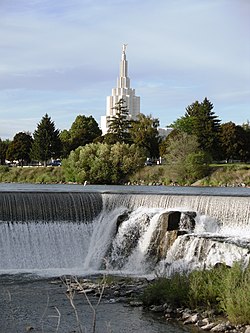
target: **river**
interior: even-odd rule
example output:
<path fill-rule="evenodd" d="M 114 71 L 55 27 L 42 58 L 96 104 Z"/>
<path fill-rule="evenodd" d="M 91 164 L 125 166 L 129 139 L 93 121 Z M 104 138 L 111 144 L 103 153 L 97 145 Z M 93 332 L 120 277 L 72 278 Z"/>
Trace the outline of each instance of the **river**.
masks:
<path fill-rule="evenodd" d="M 178 238 L 175 246 L 178 250 L 178 261 L 172 254 L 157 264 L 161 267 L 170 263 L 174 266 L 176 262 L 187 265 L 212 264 L 224 260 L 229 263 L 247 256 L 250 242 L 250 217 L 250 188 L 227 188 L 144 186 L 121 186 L 0 184 L 1 205 L 0 240 L 0 333 L 21 333 L 32 327 L 32 332 L 57 332 L 64 333 L 77 332 L 75 314 L 65 294 L 64 285 L 50 283 L 52 278 L 65 274 L 95 274 L 102 271 L 101 262 L 108 250 L 111 262 L 118 264 L 119 272 L 123 274 L 146 275 L 154 273 L 152 267 L 147 265 L 147 250 L 159 216 L 167 210 L 191 210 L 197 212 L 196 229 L 186 239 L 185 235 Z M 176 323 L 169 323 L 146 312 L 142 309 L 127 307 L 120 303 L 109 302 L 103 298 L 97 313 L 97 333 L 133 333 L 166 333 L 195 332 L 194 328 L 180 326 Z M 79 294 L 75 299 L 81 321 L 87 332 L 91 332 L 92 313 L 90 307 Z M 130 217 L 122 229 L 114 236 L 117 216 L 129 208 Z M 133 237 L 135 231 L 140 233 L 137 244 L 124 243 L 129 231 Z M 202 255 L 194 262 L 194 254 L 184 250 L 188 247 L 191 252 L 194 243 L 195 253 L 199 250 Z M 138 226 L 145 226 L 145 214 L 150 222 L 146 229 L 138 230 Z M 131 252 L 124 256 L 123 249 L 131 248 Z M 117 269 L 115 265 L 112 270 L 117 273 Z"/>

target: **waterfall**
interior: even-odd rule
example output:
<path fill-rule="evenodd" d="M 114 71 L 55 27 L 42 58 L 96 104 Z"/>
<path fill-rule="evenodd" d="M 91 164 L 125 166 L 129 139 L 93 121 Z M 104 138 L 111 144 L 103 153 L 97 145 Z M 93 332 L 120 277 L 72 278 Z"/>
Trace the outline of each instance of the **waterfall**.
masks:
<path fill-rule="evenodd" d="M 100 194 L 96 193 L 72 193 L 58 192 L 54 193 L 48 192 L 44 193 L 36 192 L 0 192 L 0 221 L 46 221 L 44 222 L 53 221 L 73 221 L 75 222 L 90 221 L 102 211 L 102 198 Z"/>
<path fill-rule="evenodd" d="M 22 270 L 26 271 L 39 270 L 67 268 L 81 267 L 83 265 L 85 254 L 88 248 L 89 242 L 92 232 L 93 224 L 89 223 L 58 222 L 48 223 L 42 222 L 38 223 L 34 222 L 22 223 L 15 222 L 11 223 L 3 222 L 0 225 L 0 268 L 9 271 L 13 270 L 18 271 Z"/>
<path fill-rule="evenodd" d="M 231 265 L 235 260 L 242 260 L 249 261 L 250 245 L 250 197 L 146 194 L 67 192 L 0 192 L 0 273 L 13 272 L 37 272 L 41 274 L 85 274 L 94 273 L 105 269 L 111 272 L 120 272 L 128 274 L 168 274 L 177 269 L 189 270 L 198 267 L 209 267 L 221 262 Z M 174 222 L 179 228 L 170 226 L 170 216 L 174 217 Z"/>
<path fill-rule="evenodd" d="M 196 211 L 201 215 L 211 216 L 224 226 L 231 227 L 249 227 L 250 221 L 250 202 L 249 197 L 225 196 L 176 195 L 166 195 L 158 194 L 160 195 L 122 194 L 104 194 L 106 207 L 109 209 L 119 205 L 134 208 L 142 206 L 149 207 L 159 207 L 173 209 L 183 209 Z"/>

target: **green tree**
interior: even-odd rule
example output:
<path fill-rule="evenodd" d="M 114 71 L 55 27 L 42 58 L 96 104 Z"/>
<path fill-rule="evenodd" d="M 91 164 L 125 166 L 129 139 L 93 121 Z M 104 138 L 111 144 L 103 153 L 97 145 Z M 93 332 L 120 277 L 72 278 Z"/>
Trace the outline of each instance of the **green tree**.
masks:
<path fill-rule="evenodd" d="M 61 141 L 62 147 L 61 152 L 61 156 L 62 158 L 66 158 L 69 154 L 71 150 L 71 138 L 70 133 L 69 131 L 65 129 L 66 130 L 61 131 L 59 135 Z"/>
<path fill-rule="evenodd" d="M 191 116 L 181 116 L 183 117 L 179 118 L 170 125 L 170 127 L 174 128 L 176 130 L 187 133 L 191 135 L 192 135 L 195 124 L 195 117 Z"/>
<path fill-rule="evenodd" d="M 167 148 L 167 152 L 164 157 L 166 161 L 166 166 L 168 169 L 173 182 L 176 182 L 180 184 L 190 184 L 196 180 L 201 178 L 207 175 L 208 171 L 208 165 L 211 160 L 208 154 L 203 151 L 199 148 L 199 144 L 196 136 L 190 135 L 184 132 L 181 132 L 169 139 L 169 143 Z"/>
<path fill-rule="evenodd" d="M 213 105 L 206 97 L 202 103 L 196 102 L 192 105 L 187 107 L 186 112 L 186 116 L 189 117 L 189 116 L 194 117 L 194 121 L 193 134 L 197 136 L 200 148 L 214 157 L 214 158 L 218 156 L 219 139 L 218 135 L 220 130 L 220 121 L 213 111 Z"/>
<path fill-rule="evenodd" d="M 154 158 L 159 158 L 159 149 L 160 139 L 158 131 L 159 124 L 159 120 L 152 117 L 151 115 L 147 116 L 141 113 L 137 116 L 137 120 L 131 122 L 131 127 L 129 131 L 131 136 L 131 140 L 138 146 L 147 150 L 147 157 Z"/>
<path fill-rule="evenodd" d="M 197 136 L 199 147 L 204 151 L 210 154 L 214 158 L 218 158 L 219 148 L 219 141 L 220 121 L 213 111 L 213 105 L 206 97 L 202 103 L 197 101 L 192 104 L 186 108 L 185 116 L 178 119 L 173 123 L 173 127 L 189 134 Z"/>
<path fill-rule="evenodd" d="M 55 124 L 46 113 L 37 126 L 37 128 L 33 134 L 34 138 L 31 151 L 31 156 L 34 160 L 38 160 L 39 162 L 43 162 L 44 166 L 46 166 L 49 159 L 56 158 L 60 157 L 61 151 L 61 143 L 59 135 L 59 130 L 55 128 Z"/>
<path fill-rule="evenodd" d="M 223 155 L 223 158 L 227 160 L 225 161 L 228 162 L 230 158 L 231 159 L 235 159 L 238 152 L 237 132 L 235 123 L 231 122 L 229 122 L 221 125 L 220 138 L 220 144 Z"/>
<path fill-rule="evenodd" d="M 173 129 L 168 136 L 164 138 L 161 142 L 159 146 L 159 152 L 160 156 L 163 156 L 167 154 L 169 145 L 170 144 L 172 139 L 174 140 L 182 131 L 178 129 Z M 184 132 L 186 133 L 185 130 Z"/>
<path fill-rule="evenodd" d="M 245 131 L 243 127 L 236 124 L 232 122 L 228 122 L 221 125 L 220 137 L 220 141 L 221 149 L 223 154 L 223 158 L 228 162 L 231 159 L 246 161 L 249 157 L 250 148 L 249 145 L 249 141 L 250 137 L 247 131 Z"/>
<path fill-rule="evenodd" d="M 102 133 L 98 125 L 98 124 L 92 116 L 78 115 L 75 120 L 72 124 L 70 130 L 64 130 L 60 133 L 60 137 L 62 144 L 62 157 L 64 158 L 68 156 L 71 150 L 75 150 L 77 147 L 87 145 L 85 144 L 91 143 L 100 138 Z"/>
<path fill-rule="evenodd" d="M 31 149 L 33 141 L 33 139 L 30 133 L 20 132 L 15 135 L 13 140 L 9 145 L 6 154 L 7 159 L 11 161 L 16 160 L 18 160 L 22 167 L 25 163 L 29 163 L 31 159 L 30 156 Z"/>
<path fill-rule="evenodd" d="M 244 135 L 243 143 L 244 141 L 244 151 L 242 157 L 243 160 L 245 161 L 249 161 L 250 159 L 250 123 L 248 119 L 247 122 L 242 124 L 241 128 L 242 127 L 244 131 L 243 137 Z"/>
<path fill-rule="evenodd" d="M 72 125 L 69 131 L 70 135 L 70 150 L 73 150 L 80 146 L 83 146 L 89 143 L 92 143 L 97 137 L 101 136 L 102 133 L 95 119 L 91 116 L 78 115 Z"/>
<path fill-rule="evenodd" d="M 0 164 L 3 165 L 5 164 L 6 157 L 6 153 L 9 145 L 10 143 L 10 141 L 8 140 L 1 140 L 1 137 L 0 139 Z"/>
<path fill-rule="evenodd" d="M 75 151 L 71 151 L 69 157 L 63 161 L 62 168 L 63 166 L 68 181 L 75 181 L 81 183 L 87 181 L 93 184 L 118 184 L 125 181 L 130 174 L 136 171 L 143 166 L 145 159 L 145 152 L 135 145 L 117 143 L 113 145 L 110 145 L 106 143 L 93 143 L 85 145 L 84 147 L 78 147 Z"/>
<path fill-rule="evenodd" d="M 129 118 L 129 111 L 126 105 L 126 101 L 122 98 L 115 104 L 115 108 L 113 106 L 114 114 L 109 121 L 108 126 L 108 138 L 109 142 L 113 142 L 114 143 L 118 142 L 123 143 L 130 143 L 131 141 L 129 130 L 131 126 L 131 121 Z"/>

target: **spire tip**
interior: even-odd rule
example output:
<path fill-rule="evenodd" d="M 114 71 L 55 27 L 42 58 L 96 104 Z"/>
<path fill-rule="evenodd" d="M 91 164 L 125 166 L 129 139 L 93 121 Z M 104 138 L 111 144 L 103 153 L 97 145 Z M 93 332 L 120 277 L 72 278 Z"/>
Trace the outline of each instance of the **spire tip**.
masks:
<path fill-rule="evenodd" d="M 125 53 L 127 48 L 127 45 L 129 44 L 123 44 L 122 48 L 122 52 Z"/>

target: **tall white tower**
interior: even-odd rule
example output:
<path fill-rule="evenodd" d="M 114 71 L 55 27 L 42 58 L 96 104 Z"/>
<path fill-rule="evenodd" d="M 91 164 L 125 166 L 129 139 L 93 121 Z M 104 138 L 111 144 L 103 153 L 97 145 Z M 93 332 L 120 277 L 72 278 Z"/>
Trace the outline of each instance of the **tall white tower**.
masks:
<path fill-rule="evenodd" d="M 112 89 L 112 95 L 107 97 L 106 112 L 106 116 L 101 116 L 101 127 L 103 135 L 107 133 L 109 120 L 115 115 L 116 111 L 114 108 L 116 103 L 122 98 L 126 101 L 126 105 L 129 111 L 129 117 L 132 119 L 136 119 L 136 117 L 140 112 L 140 97 L 135 96 L 135 89 L 130 88 L 130 80 L 128 76 L 128 63 L 126 59 L 126 52 L 127 44 L 123 44 L 122 50 L 122 54 L 120 66 L 120 75 L 117 80 L 117 87 Z"/>

